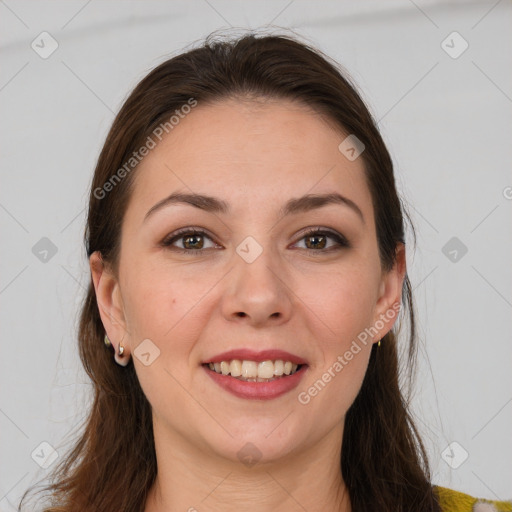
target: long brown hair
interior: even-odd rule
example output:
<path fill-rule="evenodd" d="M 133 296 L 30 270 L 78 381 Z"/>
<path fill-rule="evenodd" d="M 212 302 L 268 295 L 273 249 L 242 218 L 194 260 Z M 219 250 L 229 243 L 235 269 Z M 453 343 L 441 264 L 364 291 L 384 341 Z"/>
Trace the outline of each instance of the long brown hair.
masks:
<path fill-rule="evenodd" d="M 104 261 L 117 271 L 121 226 L 136 171 L 126 167 L 121 179 L 112 182 L 112 177 L 171 115 L 192 100 L 202 104 L 234 97 L 258 97 L 290 99 L 300 102 L 327 116 L 344 133 L 353 134 L 366 146 L 362 156 L 365 166 L 365 175 L 373 203 L 381 267 L 387 271 L 393 267 L 398 242 L 405 243 L 404 219 L 407 215 L 397 194 L 392 161 L 374 120 L 355 88 L 340 67 L 319 51 L 289 36 L 247 34 L 236 39 L 225 39 L 209 36 L 201 46 L 167 60 L 151 71 L 134 89 L 115 118 L 97 162 L 91 189 L 85 239 L 87 256 L 99 250 Z M 91 281 L 81 311 L 78 340 L 80 357 L 93 385 L 94 400 L 77 442 L 52 473 L 52 484 L 43 489 L 51 492 L 51 505 L 46 512 L 89 512 L 108 511 L 143 512 L 148 492 L 154 482 L 157 470 L 150 405 L 140 387 L 132 360 L 125 368 L 113 363 L 112 350 L 102 343 L 105 332 L 99 315 L 94 288 Z M 396 332 L 394 327 L 382 340 L 380 348 L 374 345 L 361 391 L 346 414 L 340 470 L 348 488 L 353 511 L 434 512 L 439 508 L 430 481 L 426 452 L 408 410 L 408 400 L 400 388 Z M 402 303 L 409 315 L 408 344 L 406 367 L 413 368 L 416 352 L 416 338 L 413 300 L 410 282 L 406 274 L 403 286 Z"/>

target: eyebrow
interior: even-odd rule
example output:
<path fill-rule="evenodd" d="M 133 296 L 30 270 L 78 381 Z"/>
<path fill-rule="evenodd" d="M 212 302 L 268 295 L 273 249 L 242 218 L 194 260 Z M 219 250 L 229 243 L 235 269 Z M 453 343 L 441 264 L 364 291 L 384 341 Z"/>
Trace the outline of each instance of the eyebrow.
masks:
<path fill-rule="evenodd" d="M 361 210 L 356 203 L 344 196 L 338 193 L 329 193 L 327 194 L 308 194 L 298 198 L 293 198 L 287 201 L 283 207 L 279 210 L 279 215 L 284 216 L 306 212 L 331 204 L 336 204 L 346 206 L 353 210 L 360 218 L 364 224 L 365 220 Z M 165 207 L 175 204 L 187 204 L 207 212 L 225 214 L 230 213 L 230 205 L 225 201 L 218 198 L 206 195 L 193 193 L 173 193 L 155 204 L 145 215 L 144 222 L 157 211 Z"/>

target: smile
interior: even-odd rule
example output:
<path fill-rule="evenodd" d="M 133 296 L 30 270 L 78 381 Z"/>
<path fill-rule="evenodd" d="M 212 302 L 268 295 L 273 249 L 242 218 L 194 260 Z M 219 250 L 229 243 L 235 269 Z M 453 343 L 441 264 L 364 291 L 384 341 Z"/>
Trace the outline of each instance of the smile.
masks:
<path fill-rule="evenodd" d="M 203 368 L 207 374 L 220 388 L 239 398 L 253 400 L 269 400 L 277 398 L 288 393 L 298 386 L 308 368 L 308 364 L 299 364 L 281 360 L 267 360 L 258 362 L 250 360 L 227 360 L 218 362 L 202 364 Z"/>
<path fill-rule="evenodd" d="M 270 382 L 278 378 L 285 376 L 293 375 L 298 369 L 300 365 L 290 362 L 292 361 L 274 360 L 276 361 L 268 360 L 259 362 L 248 360 L 242 360 L 234 359 L 230 361 L 224 361 L 213 363 L 209 363 L 209 368 L 218 374 L 227 375 L 242 381 L 249 382 Z"/>

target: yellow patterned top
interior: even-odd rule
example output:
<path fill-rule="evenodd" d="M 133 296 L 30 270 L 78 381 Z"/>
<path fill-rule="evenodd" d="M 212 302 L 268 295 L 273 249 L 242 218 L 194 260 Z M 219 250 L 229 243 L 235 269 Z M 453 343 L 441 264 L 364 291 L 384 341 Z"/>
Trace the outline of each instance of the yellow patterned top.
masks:
<path fill-rule="evenodd" d="M 442 512 L 512 512 L 512 501 L 494 501 L 475 498 L 471 496 L 457 491 L 442 487 L 436 486 L 435 489 L 440 501 Z"/>

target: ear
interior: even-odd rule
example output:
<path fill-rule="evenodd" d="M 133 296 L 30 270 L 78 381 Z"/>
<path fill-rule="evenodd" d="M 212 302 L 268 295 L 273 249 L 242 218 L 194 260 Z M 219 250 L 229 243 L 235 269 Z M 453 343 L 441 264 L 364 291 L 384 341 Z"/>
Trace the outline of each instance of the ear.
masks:
<path fill-rule="evenodd" d="M 395 262 L 392 269 L 382 274 L 382 279 L 380 285 L 379 295 L 375 309 L 372 327 L 372 331 L 377 331 L 373 338 L 373 342 L 376 343 L 386 335 L 392 328 L 398 316 L 400 308 L 402 295 L 402 288 L 406 272 L 406 252 L 404 243 L 398 243 L 396 249 L 396 255 Z"/>
<path fill-rule="evenodd" d="M 120 289 L 118 281 L 111 269 L 110 266 L 105 264 L 99 251 L 95 251 L 89 258 L 89 263 L 98 306 L 101 319 L 107 335 L 115 350 L 117 361 L 117 354 L 120 343 L 125 339 L 123 343 L 125 356 L 123 356 L 123 361 L 129 360 L 129 347 L 126 346 L 126 340 L 128 340 L 125 317 Z"/>

